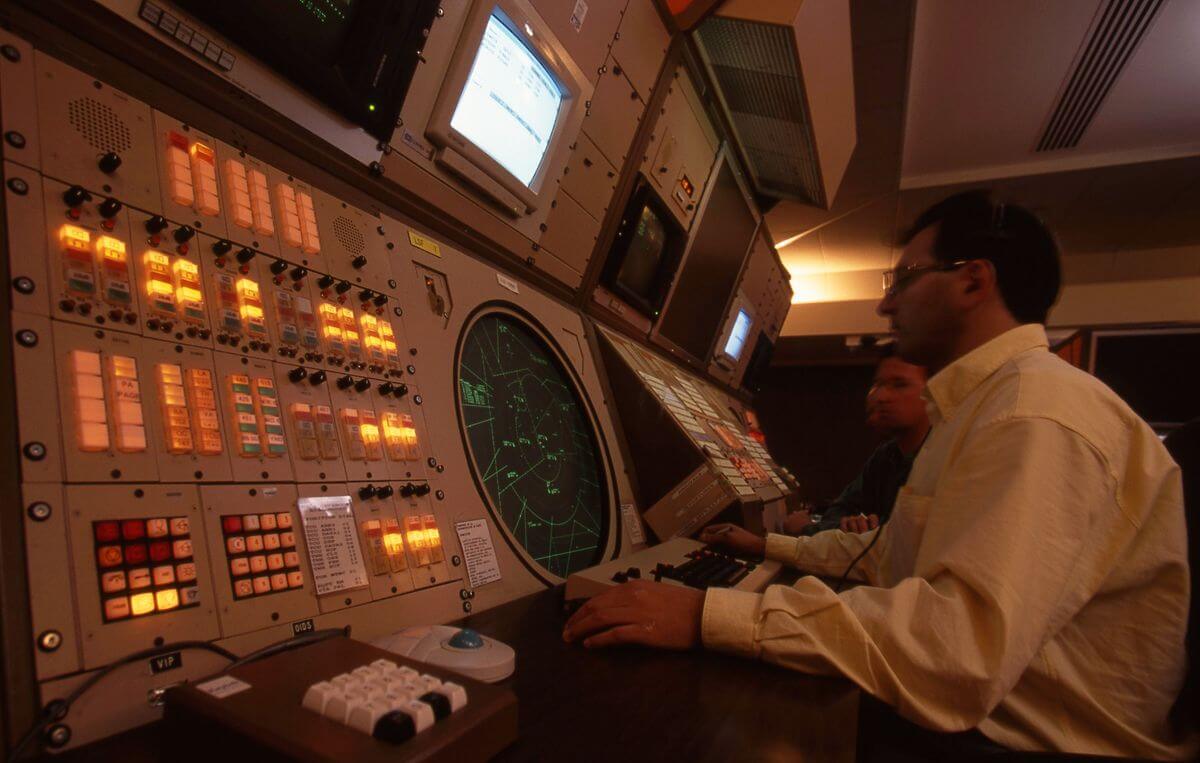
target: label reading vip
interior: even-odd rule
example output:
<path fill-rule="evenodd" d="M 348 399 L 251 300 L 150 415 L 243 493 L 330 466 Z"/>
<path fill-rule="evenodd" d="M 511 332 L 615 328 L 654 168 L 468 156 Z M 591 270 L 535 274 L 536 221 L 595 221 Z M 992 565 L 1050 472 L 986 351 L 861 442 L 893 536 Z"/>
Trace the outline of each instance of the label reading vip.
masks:
<path fill-rule="evenodd" d="M 149 663 L 152 674 L 158 674 L 170 670 L 178 669 L 182 667 L 182 661 L 181 652 L 177 651 L 150 659 Z"/>

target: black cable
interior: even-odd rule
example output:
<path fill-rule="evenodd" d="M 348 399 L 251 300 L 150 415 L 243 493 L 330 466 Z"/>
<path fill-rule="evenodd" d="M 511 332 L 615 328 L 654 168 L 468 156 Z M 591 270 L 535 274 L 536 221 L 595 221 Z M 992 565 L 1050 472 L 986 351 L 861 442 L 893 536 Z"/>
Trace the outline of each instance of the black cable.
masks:
<path fill-rule="evenodd" d="M 263 658 L 338 636 L 349 636 L 350 628 L 348 626 L 341 628 L 332 628 L 319 630 L 269 645 L 235 660 L 225 669 L 226 673 L 236 668 Z"/>
<path fill-rule="evenodd" d="M 49 725 L 66 717 L 72 704 L 85 692 L 102 679 L 118 668 L 131 663 L 178 651 L 189 650 L 203 650 L 215 653 L 235 663 L 238 659 L 237 655 L 217 645 L 201 641 L 183 641 L 138 651 L 121 658 L 93 674 L 63 699 L 52 700 L 42 709 L 42 717 L 33 725 L 13 748 L 8 761 L 16 761 L 25 748 L 35 739 L 42 734 Z"/>
<path fill-rule="evenodd" d="M 850 564 L 841 577 L 834 589 L 834 593 L 839 593 L 846 582 L 849 575 L 860 560 L 869 552 L 881 535 L 885 524 L 880 524 L 877 528 L 874 536 L 868 544 Z"/>

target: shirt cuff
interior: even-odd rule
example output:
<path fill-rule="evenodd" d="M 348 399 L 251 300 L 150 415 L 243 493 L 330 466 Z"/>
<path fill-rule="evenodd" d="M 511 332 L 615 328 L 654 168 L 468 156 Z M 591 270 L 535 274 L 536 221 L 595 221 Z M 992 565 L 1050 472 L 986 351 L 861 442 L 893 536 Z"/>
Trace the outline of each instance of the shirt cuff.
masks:
<path fill-rule="evenodd" d="M 711 649 L 754 657 L 760 652 L 755 637 L 758 614 L 762 598 L 761 594 L 711 587 L 707 592 L 703 610 L 701 635 L 703 644 Z"/>
<path fill-rule="evenodd" d="M 765 558 L 793 565 L 798 557 L 798 549 L 801 539 L 787 535 L 771 533 L 766 536 Z"/>

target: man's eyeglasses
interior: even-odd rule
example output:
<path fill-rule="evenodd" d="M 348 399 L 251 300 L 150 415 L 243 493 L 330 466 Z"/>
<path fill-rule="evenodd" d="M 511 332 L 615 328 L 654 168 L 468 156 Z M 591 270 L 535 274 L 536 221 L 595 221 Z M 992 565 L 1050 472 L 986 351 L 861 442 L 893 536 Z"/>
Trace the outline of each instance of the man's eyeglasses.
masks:
<path fill-rule="evenodd" d="M 972 260 L 967 259 L 944 263 L 938 263 L 931 265 L 913 265 L 886 270 L 882 272 L 883 291 L 886 296 L 894 296 L 922 275 L 926 273 L 938 271 L 943 272 L 954 270 L 966 264 Z"/>

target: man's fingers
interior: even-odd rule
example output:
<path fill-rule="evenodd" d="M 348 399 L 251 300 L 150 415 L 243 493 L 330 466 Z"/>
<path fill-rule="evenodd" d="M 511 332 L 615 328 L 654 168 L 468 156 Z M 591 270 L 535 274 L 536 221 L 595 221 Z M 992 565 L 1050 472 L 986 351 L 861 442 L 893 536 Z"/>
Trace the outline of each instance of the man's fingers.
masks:
<path fill-rule="evenodd" d="M 652 644 L 653 628 L 653 623 L 644 624 L 638 623 L 617 626 L 596 634 L 584 640 L 583 645 L 587 648 L 597 648 L 625 644 Z"/>
<path fill-rule="evenodd" d="M 867 521 L 868 529 L 876 529 L 879 525 L 879 518 L 876 514 L 872 514 L 868 516 Z"/>
<path fill-rule="evenodd" d="M 843 517 L 840 521 L 840 529 L 844 532 L 851 532 L 851 525 L 850 527 L 851 517 Z"/>
<path fill-rule="evenodd" d="M 630 607 L 618 606 L 607 608 L 599 609 L 583 619 L 577 621 L 573 619 L 564 631 L 564 638 L 569 641 L 574 641 L 600 631 L 614 627 L 629 624 L 637 621 L 638 611 Z"/>

